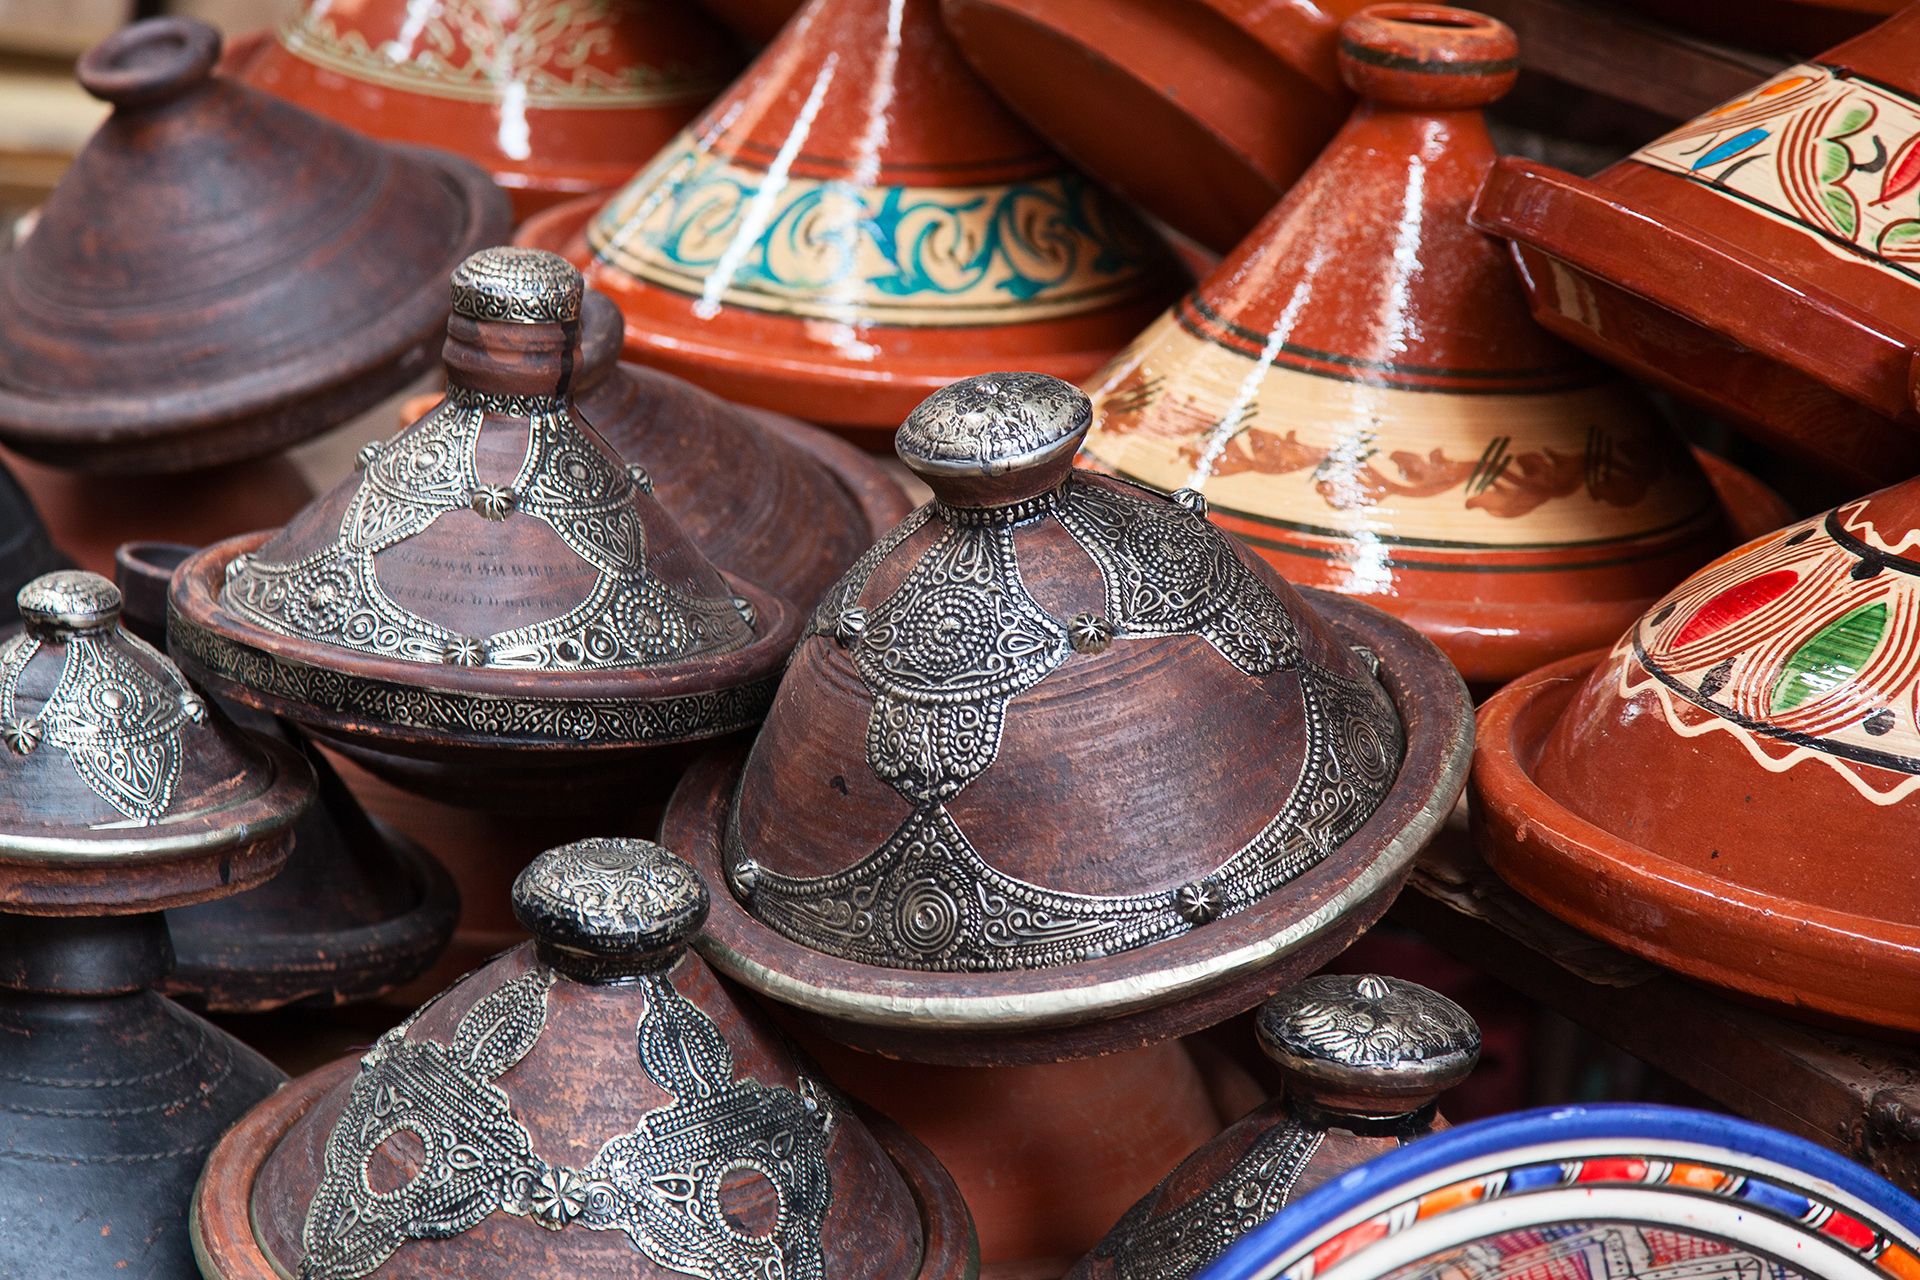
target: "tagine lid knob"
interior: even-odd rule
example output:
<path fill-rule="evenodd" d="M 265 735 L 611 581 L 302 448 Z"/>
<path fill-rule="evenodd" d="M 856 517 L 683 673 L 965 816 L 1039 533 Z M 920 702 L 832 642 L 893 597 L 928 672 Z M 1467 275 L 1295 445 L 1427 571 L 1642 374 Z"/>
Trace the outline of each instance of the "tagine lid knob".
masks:
<path fill-rule="evenodd" d="M 461 262 L 451 275 L 451 298 L 454 314 L 479 322 L 534 324 L 567 324 L 580 319 L 585 282 L 579 270 L 559 255 L 544 250 L 511 246 L 497 246 L 478 251 Z"/>
<path fill-rule="evenodd" d="M 113 629 L 120 620 L 124 599 L 117 586 L 104 576 L 84 570 L 59 570 L 36 578 L 21 588 L 16 597 L 17 608 L 28 628 L 36 634 L 51 638 L 100 633 Z"/>
<path fill-rule="evenodd" d="M 76 76 L 89 95 L 122 108 L 156 104 L 180 96 L 210 79 L 222 53 L 222 38 L 218 30 L 201 19 L 163 15 L 123 27 L 85 52 L 76 65 Z"/>
<path fill-rule="evenodd" d="M 1390 976 L 1322 974 L 1309 979 L 1268 1000 L 1258 1011 L 1255 1031 L 1263 1051 L 1286 1072 L 1290 1096 L 1336 1112 L 1360 1115 L 1393 1115 L 1418 1110 L 1466 1079 L 1479 1057 L 1481 1034 L 1472 1017 L 1455 1002 L 1421 985 Z"/>
<path fill-rule="evenodd" d="M 1511 89 L 1519 71 L 1518 42 L 1513 30 L 1499 20 L 1470 10 L 1435 4 L 1390 3 L 1371 5 L 1347 19 L 1340 29 L 1338 58 L 1342 79 L 1359 96 L 1388 107 L 1438 110 L 1479 108 L 1497 101 Z"/>
<path fill-rule="evenodd" d="M 1039 496 L 1062 483 L 1092 422 L 1091 401 L 1080 389 L 1060 379 L 1032 372 L 999 372 L 964 378 L 935 392 L 913 410 L 896 434 L 896 450 L 906 465 L 925 480 L 942 502 L 957 506 L 1002 506 Z"/>
<path fill-rule="evenodd" d="M 605 982 L 671 968 L 699 932 L 711 906 L 708 890 L 694 867 L 656 843 L 634 838 L 591 838 L 542 852 L 518 875 L 511 892 L 514 917 L 533 935 L 542 958 L 563 974 L 585 982 Z"/>

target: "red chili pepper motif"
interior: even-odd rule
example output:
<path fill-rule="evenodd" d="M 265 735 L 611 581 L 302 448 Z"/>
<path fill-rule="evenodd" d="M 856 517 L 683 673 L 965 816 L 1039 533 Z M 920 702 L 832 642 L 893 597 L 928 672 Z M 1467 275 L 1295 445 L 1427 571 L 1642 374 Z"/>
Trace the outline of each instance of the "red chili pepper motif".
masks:
<path fill-rule="evenodd" d="M 1779 569 L 1727 587 L 1704 602 L 1690 615 L 1674 637 L 1673 646 L 1679 648 L 1719 631 L 1779 598 L 1797 583 L 1799 574 L 1793 569 Z"/>
<path fill-rule="evenodd" d="M 1915 134 L 1900 144 L 1887 167 L 1880 194 L 1873 203 L 1879 205 L 1888 203 L 1920 185 L 1920 134 Z"/>

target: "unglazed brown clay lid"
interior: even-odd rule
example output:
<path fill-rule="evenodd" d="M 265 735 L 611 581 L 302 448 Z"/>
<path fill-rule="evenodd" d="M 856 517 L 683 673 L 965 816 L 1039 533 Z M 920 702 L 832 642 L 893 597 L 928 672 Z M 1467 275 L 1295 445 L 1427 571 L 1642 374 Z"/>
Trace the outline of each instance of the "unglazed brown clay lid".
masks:
<path fill-rule="evenodd" d="M 1207 520 L 1197 494 L 1161 495 L 1070 467 L 1090 417 L 1086 396 L 1046 375 L 1002 372 L 963 380 L 927 399 L 899 430 L 896 447 L 936 496 L 865 555 L 819 606 L 749 758 L 697 767 L 677 790 L 665 828 L 704 868 L 725 870 L 728 885 L 704 945 L 722 968 L 764 993 L 821 1017 L 829 1034 L 904 1055 L 956 1061 L 1074 1056 L 1216 1022 L 1325 961 L 1383 908 L 1461 785 L 1468 738 L 1465 693 L 1453 668 L 1412 630 L 1364 606 L 1301 596 Z"/>
<path fill-rule="evenodd" d="M 1264 1003 L 1255 1021 L 1260 1046 L 1282 1071 L 1286 1094 L 1257 1108 L 1198 1149 L 1130 1209 L 1107 1235 L 1069 1274 L 1070 1280 L 1105 1280 L 1129 1277 L 1180 1280 L 1197 1274 L 1244 1234 L 1316 1187 L 1445 1123 L 1437 1118 L 1436 1099 L 1465 1080 L 1479 1057 L 1480 1030 L 1456 1003 L 1416 983 L 1373 975 L 1319 975 Z"/>
<path fill-rule="evenodd" d="M 448 1276 L 566 1278 L 704 1276 L 957 1280 L 974 1274 L 972 1227 L 954 1186 L 931 1155 L 897 1128 L 858 1112 L 762 1015 L 736 998 L 688 946 L 707 912 L 707 891 L 689 864 L 643 840 L 588 840 L 542 853 L 514 883 L 513 910 L 535 937 L 467 977 L 384 1036 L 357 1064 L 347 1060 L 301 1079 L 250 1113 L 215 1150 L 195 1199 L 195 1246 L 207 1276 L 230 1280 Z"/>
<path fill-rule="evenodd" d="M 115 107 L 44 204 L 26 241 L 0 258 L 0 303 L 9 319 L 0 336 L 0 442 L 40 461 L 88 470 L 131 472 L 179 471 L 267 453 L 344 421 L 426 369 L 447 311 L 439 282 L 466 254 L 505 235 L 506 199 L 476 167 L 440 152 L 380 145 L 213 73 L 221 37 L 199 20 L 170 17 L 136 23 L 107 38 L 79 61 L 82 87 Z"/>
<path fill-rule="evenodd" d="M 1909 1032 L 1920 1029 L 1920 887 L 1909 864 L 1920 801 L 1920 557 L 1920 483 L 1910 481 L 1781 529 L 1713 562 L 1656 604 L 1607 652 L 1569 659 L 1523 678 L 1485 704 L 1474 772 L 1475 825 L 1489 861 L 1504 878 L 1551 911 L 1622 948 L 1715 984 L 1810 1015 Z"/>
<path fill-rule="evenodd" d="M 26 914 L 74 915 L 156 910 L 237 892 L 270 876 L 285 859 L 293 825 L 314 798 L 314 778 L 304 760 L 281 744 L 242 733 L 202 699 L 167 658 L 121 628 L 121 594 L 109 580 L 83 570 L 62 570 L 37 578 L 18 593 L 24 627 L 0 647 L 0 909 Z"/>
<path fill-rule="evenodd" d="M 473 255 L 453 273 L 446 400 L 392 440 L 363 448 L 360 469 L 276 533 L 250 535 L 209 546 L 184 564 L 173 579 L 169 645 L 219 693 L 289 717 L 417 785 L 490 788 L 543 768 L 576 776 L 584 760 L 729 733 L 759 720 L 798 628 L 798 615 L 770 592 L 715 571 L 652 497 L 647 473 L 622 462 L 573 407 L 571 379 L 578 360 L 582 278 L 565 260 L 540 251 L 499 247 Z M 421 773 L 407 759 L 449 766 Z"/>

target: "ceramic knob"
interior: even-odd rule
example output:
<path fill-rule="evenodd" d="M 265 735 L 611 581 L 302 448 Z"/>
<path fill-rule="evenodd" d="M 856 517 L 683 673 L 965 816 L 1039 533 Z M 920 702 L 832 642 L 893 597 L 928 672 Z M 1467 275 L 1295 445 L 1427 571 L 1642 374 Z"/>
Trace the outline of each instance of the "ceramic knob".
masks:
<path fill-rule="evenodd" d="M 564 258 L 544 250 L 502 246 L 480 250 L 461 263 L 450 276 L 453 313 L 475 321 L 532 324 L 563 324 L 579 320 L 584 287 L 582 274 Z"/>
<path fill-rule="evenodd" d="M 1502 22 L 1469 10 L 1422 4 L 1373 4 L 1347 20 L 1340 31 L 1339 61 L 1342 78 L 1359 96 L 1385 106 L 1426 109 L 1475 109 L 1496 101 L 1511 89 L 1518 72 L 1518 43 L 1513 31 Z"/>
<path fill-rule="evenodd" d="M 92 47 L 80 59 L 75 70 L 80 84 L 90 95 L 121 108 L 156 104 L 177 97 L 208 80 L 221 55 L 222 41 L 218 31 L 203 21 L 179 17 L 161 17 L 129 25 Z"/>
<path fill-rule="evenodd" d="M 1269 1000 L 1257 1014 L 1257 1035 L 1263 1049 L 1285 1072 L 1289 1100 L 1342 1116 L 1381 1117 L 1420 1112 L 1467 1077 L 1478 1058 L 1481 1041 L 1476 1023 L 1459 1005 L 1426 987 L 1391 977 L 1320 974 Z"/>
<path fill-rule="evenodd" d="M 16 600 L 22 618 L 31 631 L 44 638 L 60 640 L 70 636 L 101 633 L 113 629 L 120 619 L 123 601 L 119 589 L 106 577 L 84 570 L 60 570 L 34 579 L 19 591 Z"/>
<path fill-rule="evenodd" d="M 583 982 L 605 983 L 666 970 L 678 960 L 706 920 L 710 901 L 706 886 L 688 863 L 656 844 L 640 839 L 588 839 L 541 853 L 517 876 L 511 895 L 515 917 L 535 938 L 542 959 L 564 975 Z"/>
<path fill-rule="evenodd" d="M 1014 505 L 1056 489 L 1071 469 L 1072 460 L 1091 425 L 1091 405 L 1087 396 L 1069 382 L 1038 373 L 1007 372 L 978 375 L 957 381 L 930 396 L 911 413 L 896 435 L 896 450 L 907 466 L 926 481 L 938 499 L 947 506 L 994 507 Z"/>

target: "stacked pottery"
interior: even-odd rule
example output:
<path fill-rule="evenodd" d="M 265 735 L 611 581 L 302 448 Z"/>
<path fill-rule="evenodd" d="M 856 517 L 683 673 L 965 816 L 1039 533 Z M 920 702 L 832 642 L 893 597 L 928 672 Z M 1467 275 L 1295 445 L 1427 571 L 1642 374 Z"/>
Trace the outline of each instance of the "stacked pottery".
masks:
<path fill-rule="evenodd" d="M 964 1204 L 936 1160 L 904 1133 L 854 1107 L 687 948 L 706 912 L 707 890 L 688 865 L 646 841 L 589 840 L 540 854 L 513 885 L 513 909 L 534 937 L 471 974 L 382 1037 L 360 1061 L 344 1060 L 301 1079 L 249 1114 L 216 1149 L 195 1199 L 195 1244 L 209 1280 L 355 1280 L 366 1275 L 570 1277 L 851 1277 L 857 1280 L 963 1280 L 973 1274 L 973 1239 Z"/>
<path fill-rule="evenodd" d="M 1291 580 L 1355 595 L 1399 615 L 1436 641 L 1471 682 L 1501 682 L 1544 660 L 1605 642 L 1651 599 L 1726 543 L 1721 504 L 1695 460 L 1632 389 L 1534 326 L 1499 245 L 1466 225 L 1466 210 L 1495 156 L 1480 109 L 1512 85 L 1518 60 L 1511 30 L 1476 13 L 1430 6 L 1374 5 L 1341 28 L 1340 69 L 1363 104 L 1289 196 L 1230 257 L 1091 381 L 1097 417 L 1084 462 L 1163 489 L 1204 491 L 1219 523 L 1244 537 Z"/>
<path fill-rule="evenodd" d="M 1781 529 L 1705 566 L 1644 614 L 1609 651 L 1569 658 L 1518 680 L 1484 707 L 1474 774 L 1474 820 L 1479 841 L 1495 871 L 1548 910 L 1619 947 L 1729 990 L 1807 1015 L 1903 1032 L 1920 1032 L 1920 894 L 1908 864 L 1920 789 L 1920 658 L 1913 631 L 1920 612 L 1920 483 L 1910 481 Z"/>
<path fill-rule="evenodd" d="M 166 658 L 119 628 L 120 596 L 110 581 L 71 569 L 39 577 L 18 593 L 26 629 L 0 647 L 0 1033 L 9 1045 L 0 1101 L 0 1269 L 14 1276 L 129 1274 L 183 1280 L 195 1273 L 184 1216 L 205 1155 L 228 1125 L 285 1077 L 233 1038 L 152 991 L 173 961 L 162 910 L 233 894 L 271 876 L 286 857 L 293 824 L 313 799 L 313 777 L 300 757 L 274 741 L 246 736 L 200 699 Z"/>
<path fill-rule="evenodd" d="M 1466 747 L 1465 690 L 1442 656 L 1407 627 L 1363 605 L 1299 595 L 1207 521 L 1197 494 L 1168 499 L 1070 466 L 1090 419 L 1086 397 L 1045 375 L 1011 373 L 968 378 L 929 398 L 898 432 L 897 450 L 935 495 L 856 564 L 817 608 L 752 753 L 719 753 L 689 771 L 668 808 L 665 839 L 731 892 L 719 896 L 704 946 L 724 972 L 793 1009 L 816 1031 L 861 1049 L 964 1068 L 1047 1063 L 1137 1049 L 1221 1020 L 1320 966 L 1381 913 L 1457 794 Z M 1105 1139 L 1077 1134 L 1079 1160 L 1050 1167 L 1112 1199 L 1109 1220 L 1166 1169 L 1115 1166 Z M 939 1151 L 970 1195 L 1008 1174 L 1006 1145 L 977 1122 Z M 870 1097 L 919 1094 L 916 1076 L 874 1061 L 859 1087 Z M 1017 1225 L 981 1220 L 987 1260 L 1004 1262 Z M 1071 1259 L 1095 1239 L 1055 1237 L 1047 1254 Z M 1159 1106 L 1154 1099 L 1107 1097 L 1106 1115 Z M 1082 1089 L 1101 1089 L 1101 1071 L 1073 1067 Z"/>
<path fill-rule="evenodd" d="M 269 35 L 256 36 L 235 49 L 228 59 L 230 73 L 243 82 L 378 139 L 450 148 L 487 171 L 511 195 L 520 218 L 564 199 L 612 188 L 628 178 L 722 89 L 738 65 L 732 41 L 689 0 L 589 0 L 581 4 L 548 0 L 415 0 L 345 5 L 307 0 Z"/>
<path fill-rule="evenodd" d="M 812 0 L 724 96 L 613 197 L 558 209 L 523 228 L 522 242 L 557 249 L 588 267 L 591 283 L 614 300 L 625 316 L 628 355 L 741 402 L 837 426 L 891 430 L 914 404 L 950 380 L 1014 360 L 1071 379 L 1091 373 L 1159 307 L 1169 282 L 1164 248 L 1133 214 L 1054 156 L 996 101 L 965 66 L 940 25 L 937 0 Z"/>

